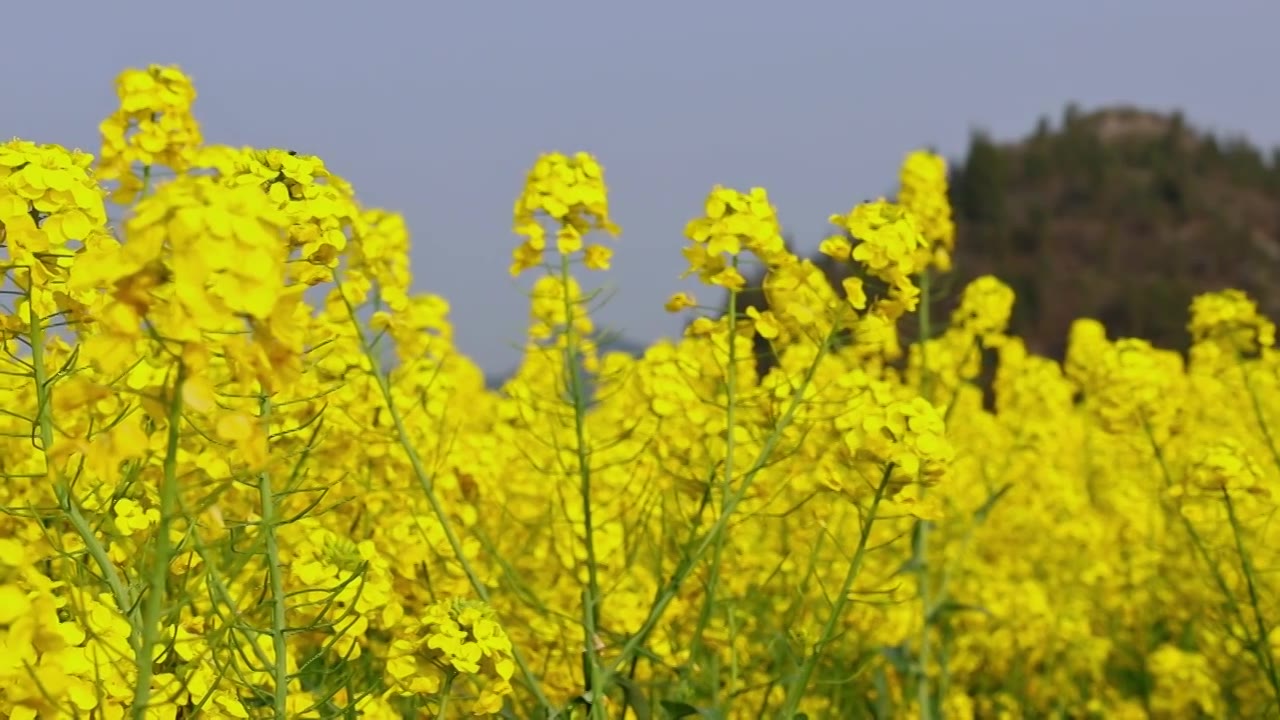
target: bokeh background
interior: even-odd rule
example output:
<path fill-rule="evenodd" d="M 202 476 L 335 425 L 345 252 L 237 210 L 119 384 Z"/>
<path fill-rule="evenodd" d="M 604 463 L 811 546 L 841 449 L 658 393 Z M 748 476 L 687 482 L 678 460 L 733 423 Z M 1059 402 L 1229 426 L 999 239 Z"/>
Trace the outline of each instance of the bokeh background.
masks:
<path fill-rule="evenodd" d="M 681 321 L 662 311 L 664 297 L 682 288 L 681 231 L 713 184 L 767 187 L 797 248 L 816 249 L 830 215 L 894 188 L 898 163 L 911 148 L 931 146 L 956 161 L 962 275 L 994 268 L 1025 297 L 1015 329 L 1045 353 L 1057 351 L 1058 316 L 1102 315 L 1119 330 L 1176 337 L 1191 286 L 1238 285 L 1258 294 L 1252 274 L 1274 271 L 1280 212 L 1277 165 L 1269 149 L 1280 140 L 1280 95 L 1275 90 L 1275 28 L 1280 26 L 1280 4 L 1260 0 L 1214 3 L 1179 0 L 922 3 L 711 1 L 472 3 L 342 1 L 185 3 L 134 0 L 107 4 L 80 2 L 8 3 L 3 13 L 0 134 L 97 150 L 97 123 L 114 105 L 113 78 L 124 67 L 173 63 L 193 76 L 200 94 L 196 109 L 209 142 L 287 147 L 319 156 L 355 184 L 363 202 L 404 212 L 413 231 L 416 289 L 442 294 L 452 305 L 458 345 L 491 374 L 501 375 L 515 364 L 526 325 L 525 286 L 509 278 L 510 208 L 527 168 L 542 150 L 590 150 L 605 163 L 616 219 L 624 230 L 608 282 L 617 292 L 598 318 L 637 347 L 680 330 Z M 1175 312 L 1172 327 L 1143 327 L 1151 307 Z M 1159 115 L 1117 113 L 1125 105 Z"/>

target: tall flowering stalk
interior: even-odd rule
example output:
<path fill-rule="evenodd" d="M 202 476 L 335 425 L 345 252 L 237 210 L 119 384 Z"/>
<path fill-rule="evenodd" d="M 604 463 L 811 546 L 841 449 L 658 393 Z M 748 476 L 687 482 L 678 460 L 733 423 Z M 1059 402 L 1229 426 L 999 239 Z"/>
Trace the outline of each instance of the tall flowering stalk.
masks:
<path fill-rule="evenodd" d="M 684 259 L 702 290 L 675 293 L 666 309 L 692 315 L 685 332 L 632 355 L 605 348 L 588 279 L 613 264 L 611 248 L 594 237 L 618 233 L 600 161 L 586 153 L 537 157 L 513 208 L 513 274 L 535 271 L 522 364 L 497 390 L 455 345 L 450 302 L 414 289 L 409 228 L 400 214 L 363 205 L 349 182 L 304 150 L 206 145 L 194 113 L 195 86 L 179 69 L 155 66 L 123 72 L 98 156 L 16 139 L 0 147 L 0 435 L 0 718 L 104 717 L 370 718 L 441 717 L 1016 717 L 1147 718 L 1272 716 L 1280 699 L 1277 583 L 1280 369 L 1273 322 L 1239 291 L 1210 292 L 1192 300 L 1186 357 L 1078 320 L 1063 363 L 1037 355 L 1007 329 L 1017 299 L 1009 286 L 988 275 L 963 286 L 945 323 L 930 305 L 956 243 L 942 158 L 927 152 L 907 155 L 897 199 L 865 201 L 834 217 L 821 262 L 797 257 L 781 239 L 781 222 L 766 190 L 713 187 L 685 229 Z M 706 315 L 694 294 L 728 292 L 727 315 Z M 759 291 L 768 305 L 739 310 L 745 291 Z M 751 351 L 767 344 L 775 363 L 759 366 Z"/>

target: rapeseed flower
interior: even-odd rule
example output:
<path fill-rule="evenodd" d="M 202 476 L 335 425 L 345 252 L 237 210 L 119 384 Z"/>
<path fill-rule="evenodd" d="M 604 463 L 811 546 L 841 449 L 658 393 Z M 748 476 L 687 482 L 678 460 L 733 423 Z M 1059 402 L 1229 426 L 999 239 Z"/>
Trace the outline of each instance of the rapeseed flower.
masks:
<path fill-rule="evenodd" d="M 780 714 L 785 706 L 814 717 L 907 716 L 927 710 L 957 717 L 1251 717 L 1269 714 L 1280 697 L 1276 506 L 1280 370 L 1272 323 L 1243 292 L 1210 292 L 1191 302 L 1187 358 L 1081 318 L 1072 328 L 1064 363 L 1038 355 L 1008 329 L 1017 296 L 994 276 L 969 283 L 950 317 L 923 328 L 930 277 L 946 271 L 955 240 L 942 158 L 919 151 L 903 161 L 898 198 L 857 204 L 819 248 L 835 265 L 795 256 L 765 189 L 713 188 L 686 229 L 683 257 L 702 283 L 738 293 L 757 275 L 767 303 L 726 317 L 704 314 L 637 356 L 606 350 L 580 269 L 608 270 L 612 254 L 591 232 L 617 233 L 599 160 L 584 153 L 537 158 L 515 205 L 513 272 L 547 266 L 532 288 L 520 366 L 496 388 L 457 347 L 449 300 L 414 290 L 409 229 L 400 214 L 362 205 L 353 187 L 318 158 L 286 149 L 204 146 L 192 111 L 195 91 L 178 69 L 153 67 L 120 76 L 120 105 L 104 123 L 101 157 L 20 140 L 0 144 L 0 244 L 12 293 L 0 316 L 0 717 L 375 717 L 617 712 L 656 699 L 733 718 Z M 667 299 L 673 313 L 700 307 L 691 293 Z M 128 205 L 109 223 L 107 200 Z"/>

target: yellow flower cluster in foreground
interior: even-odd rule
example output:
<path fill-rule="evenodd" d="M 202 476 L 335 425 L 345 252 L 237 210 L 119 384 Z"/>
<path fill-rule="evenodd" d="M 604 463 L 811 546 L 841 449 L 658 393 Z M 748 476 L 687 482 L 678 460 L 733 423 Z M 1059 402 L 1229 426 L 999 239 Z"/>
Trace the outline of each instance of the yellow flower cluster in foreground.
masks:
<path fill-rule="evenodd" d="M 399 215 L 361 206 L 349 184 L 305 153 L 203 145 L 190 81 L 175 68 L 150 67 L 119 77 L 120 109 L 103 122 L 100 156 L 19 140 L 0 145 L 0 233 L 9 298 L 0 322 L 0 716 L 7 718 L 506 717 L 1163 718 L 1276 716 L 1280 696 L 1277 502 L 1280 363 L 1274 328 L 1245 296 L 1231 291 L 1198 297 L 1189 311 L 1194 346 L 1187 358 L 1079 321 L 1064 364 L 1031 355 L 1006 329 L 1015 295 L 994 277 L 970 283 L 948 323 L 929 318 L 933 276 L 949 269 L 955 241 L 942 158 L 920 151 L 904 162 L 900 194 L 839 213 L 821 250 L 850 271 L 838 292 L 818 266 L 789 252 L 765 190 L 715 187 L 686 229 L 688 272 L 718 292 L 743 290 L 749 265 L 763 266 L 768 308 L 693 318 L 685 335 L 633 357 L 599 351 L 580 270 L 608 270 L 610 249 L 585 236 L 615 233 L 602 166 L 587 153 L 538 158 L 514 207 L 513 273 L 537 271 L 524 364 L 500 391 L 486 391 L 480 369 L 453 349 L 446 301 L 410 292 L 408 231 Z M 693 293 L 669 301 L 673 312 L 697 311 Z M 776 363 L 756 363 L 757 342 L 768 342 Z"/>

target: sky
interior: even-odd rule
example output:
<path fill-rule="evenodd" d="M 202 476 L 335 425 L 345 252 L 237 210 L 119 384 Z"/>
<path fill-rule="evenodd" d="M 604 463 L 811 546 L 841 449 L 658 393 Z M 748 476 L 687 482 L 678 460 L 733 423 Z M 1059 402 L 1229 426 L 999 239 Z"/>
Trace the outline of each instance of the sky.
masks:
<path fill-rule="evenodd" d="M 1088 110 L 1119 102 L 1159 111 L 1182 109 L 1191 124 L 1220 133 L 1241 134 L 1265 148 L 1280 144 L 1280 98 L 1275 80 L 1275 28 L 1280 27 L 1280 4 L 1273 1 L 1131 0 L 912 2 L 713 0 L 621 2 L 402 2 L 334 0 L 193 3 L 129 0 L 101 3 L 50 0 L 7 6 L 0 78 L 0 135 L 98 151 L 97 124 L 115 107 L 114 78 L 122 70 L 154 63 L 178 65 L 194 79 L 199 95 L 195 109 L 208 142 L 288 148 L 316 156 L 353 183 L 363 204 L 402 212 L 411 228 L 414 290 L 448 299 L 458 347 L 491 374 L 514 366 L 528 323 L 527 282 L 510 278 L 511 208 L 528 168 L 543 151 L 591 151 L 604 165 L 614 220 L 622 227 L 612 270 L 589 278 L 612 293 L 596 322 L 642 344 L 679 331 L 684 322 L 661 307 L 668 294 L 695 287 L 681 279 L 683 231 L 713 185 L 767 188 L 786 230 L 803 250 L 814 248 L 828 228 L 827 217 L 894 189 L 899 161 L 911 149 L 928 146 L 959 159 L 975 127 L 1004 140 L 1030 133 L 1041 114 L 1057 120 L 1068 101 Z"/>

